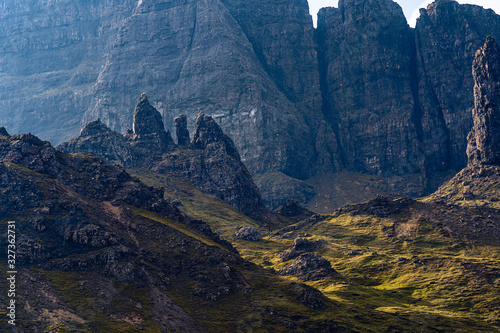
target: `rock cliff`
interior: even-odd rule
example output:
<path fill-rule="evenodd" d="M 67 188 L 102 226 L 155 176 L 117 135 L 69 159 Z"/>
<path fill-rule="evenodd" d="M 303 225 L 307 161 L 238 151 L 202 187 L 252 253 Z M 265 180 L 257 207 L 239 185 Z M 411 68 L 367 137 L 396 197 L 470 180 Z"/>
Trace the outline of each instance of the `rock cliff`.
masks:
<path fill-rule="evenodd" d="M 474 97 L 473 93 L 474 83 L 471 70 L 471 66 L 477 49 L 482 46 L 487 36 L 500 37 L 500 17 L 492 11 L 478 6 L 461 4 L 451 0 L 437 0 L 421 11 L 415 30 L 417 53 L 419 107 L 418 112 L 422 129 L 422 137 L 427 158 L 427 168 L 434 170 L 445 170 L 449 168 L 457 170 L 465 167 L 467 159 L 466 153 L 467 141 L 467 136 L 473 124 L 470 110 L 474 107 Z"/>
<path fill-rule="evenodd" d="M 259 218 L 263 205 L 259 190 L 255 184 L 250 173 L 242 162 L 237 149 L 230 137 L 226 135 L 212 117 L 200 112 L 197 118 L 192 140 L 188 142 L 189 134 L 186 124 L 186 117 L 181 116 L 177 118 L 177 136 L 179 145 L 175 145 L 169 133 L 165 131 L 161 117 L 158 111 L 150 105 L 146 95 L 142 94 L 135 109 L 133 126 L 134 130 L 124 136 L 110 129 L 100 121 L 95 121 L 86 125 L 80 136 L 58 146 L 61 151 L 68 153 L 82 153 L 91 154 L 113 163 L 118 163 L 126 167 L 133 167 L 149 170 L 188 181 L 202 191 L 215 196 L 227 202 L 235 208 L 248 215 Z"/>
<path fill-rule="evenodd" d="M 467 153 L 469 160 L 469 166 L 478 164 L 495 165 L 500 166 L 500 47 L 492 37 L 488 37 L 484 45 L 476 53 L 472 68 L 472 72 L 474 80 L 474 92 L 475 106 L 472 112 L 473 116 L 474 125 L 468 137 L 468 144 Z"/>
<path fill-rule="evenodd" d="M 319 13 L 318 30 L 313 28 L 306 0 L 273 1 L 179 0 L 159 3 L 153 0 L 98 0 L 91 3 L 63 1 L 56 4 L 39 0 L 28 0 L 24 6 L 13 0 L 4 0 L 0 6 L 0 125 L 7 126 L 12 133 L 31 132 L 56 144 L 73 137 L 84 124 L 99 119 L 110 128 L 123 134 L 133 125 L 135 96 L 147 90 L 154 98 L 148 102 L 161 114 L 166 131 L 185 128 L 177 139 L 181 147 L 190 142 L 185 133 L 192 132 L 199 111 L 211 114 L 223 131 L 233 138 L 242 160 L 263 188 L 271 189 L 267 202 L 282 204 L 291 197 L 306 198 L 322 193 L 319 189 L 305 190 L 301 181 L 338 172 L 361 172 L 386 178 L 390 189 L 409 195 L 419 195 L 439 184 L 441 173 L 458 170 L 466 164 L 466 137 L 473 123 L 471 115 L 473 80 L 470 68 L 474 54 L 488 35 L 499 37 L 500 17 L 490 10 L 449 0 L 438 0 L 422 10 L 415 29 L 409 28 L 400 7 L 391 0 L 341 0 L 337 8 L 325 8 Z M 155 145 L 160 156 L 173 142 L 167 134 L 153 139 L 145 133 L 131 133 L 138 145 Z M 281 186 L 284 182 L 294 195 L 283 194 Z M 180 114 L 187 116 L 178 123 L 173 119 Z M 155 124 L 159 124 L 157 114 L 151 116 Z"/>
<path fill-rule="evenodd" d="M 384 175 L 409 174 L 421 171 L 424 157 L 419 150 L 416 127 L 413 120 L 414 104 L 411 82 L 412 78 L 411 66 L 412 58 L 412 35 L 400 6 L 391 0 L 340 0 L 338 8 L 325 8 L 320 11 L 318 17 L 318 40 L 324 102 L 324 112 L 338 138 L 342 166 L 350 170 Z"/>
<path fill-rule="evenodd" d="M 145 93 L 143 93 L 137 103 L 134 113 L 132 132 L 129 136 L 132 147 L 141 148 L 146 150 L 150 153 L 161 154 L 168 151 L 173 144 L 173 140 L 169 132 L 165 131 L 161 114 L 151 105 Z"/>
<path fill-rule="evenodd" d="M 125 167 L 129 167 L 133 165 L 133 158 L 129 142 L 120 134 L 110 129 L 98 119 L 85 125 L 81 132 L 79 137 L 70 140 L 59 145 L 57 148 L 63 152 L 68 153 L 80 152 L 86 154 L 91 154 L 99 157 L 111 163 L 119 164 Z"/>

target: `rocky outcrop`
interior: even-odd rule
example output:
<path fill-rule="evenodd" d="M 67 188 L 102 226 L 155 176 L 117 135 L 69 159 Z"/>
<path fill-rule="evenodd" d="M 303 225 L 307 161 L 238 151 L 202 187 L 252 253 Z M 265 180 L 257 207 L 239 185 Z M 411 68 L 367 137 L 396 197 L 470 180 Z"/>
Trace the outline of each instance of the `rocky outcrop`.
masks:
<path fill-rule="evenodd" d="M 325 243 L 324 240 L 311 241 L 308 239 L 299 237 L 294 240 L 292 247 L 280 253 L 280 257 L 284 262 L 295 258 L 305 253 L 310 252 L 319 248 Z"/>
<path fill-rule="evenodd" d="M 239 228 L 236 234 L 237 239 L 241 239 L 254 242 L 259 241 L 259 234 L 257 230 L 255 228 L 247 226 L 244 226 Z"/>
<path fill-rule="evenodd" d="M 169 151 L 167 150 L 173 146 L 173 140 L 169 132 L 165 131 L 161 114 L 151 105 L 145 93 L 143 93 L 140 98 L 134 111 L 133 128 L 130 138 L 130 142 L 133 147 L 141 148 L 145 149 L 151 153 L 159 153 L 159 154 Z"/>
<path fill-rule="evenodd" d="M 301 255 L 288 266 L 284 269 L 279 272 L 283 275 L 292 275 L 304 281 L 315 281 L 335 274 L 335 270 L 331 267 L 331 263 L 316 253 L 306 253 Z"/>
<path fill-rule="evenodd" d="M 293 220 L 298 221 L 303 220 L 312 216 L 314 213 L 303 207 L 297 200 L 291 199 L 286 201 L 284 205 L 277 210 L 278 213 L 283 216 L 291 218 Z"/>
<path fill-rule="evenodd" d="M 174 119 L 175 125 L 175 129 L 177 140 L 177 144 L 180 146 L 185 146 L 185 147 L 189 146 L 190 142 L 189 132 L 187 126 L 187 117 L 184 115 L 180 115 Z"/>
<path fill-rule="evenodd" d="M 420 17 L 417 21 L 415 30 L 417 53 L 418 85 L 418 101 L 420 105 L 418 112 L 422 129 L 422 139 L 427 157 L 426 168 L 439 171 L 450 169 L 458 170 L 466 166 L 467 162 L 466 150 L 467 144 L 467 136 L 474 123 L 470 112 L 474 105 L 474 98 L 473 91 L 474 83 L 471 68 L 475 53 L 483 44 L 488 35 L 499 38 L 500 26 L 500 17 L 493 11 L 478 6 L 463 4 L 450 0 L 438 0 L 420 11 Z"/>
<path fill-rule="evenodd" d="M 495 165 L 500 166 L 500 47 L 492 37 L 488 37 L 483 47 L 479 49 L 476 53 L 472 68 L 472 72 L 474 80 L 474 92 L 475 106 L 472 112 L 474 125 L 468 137 L 468 146 L 467 153 L 469 160 L 469 166 L 478 164 Z"/>
<path fill-rule="evenodd" d="M 242 162 L 235 145 L 229 136 L 223 133 L 221 129 L 211 116 L 200 113 L 197 117 L 194 134 L 188 149 L 179 147 L 170 154 L 165 155 L 163 159 L 150 169 L 156 172 L 183 179 L 191 183 L 204 192 L 215 196 L 227 202 L 235 208 L 246 214 L 254 216 L 263 206 L 259 191 L 246 167 Z"/>
<path fill-rule="evenodd" d="M 99 120 L 87 123 L 82 130 L 79 137 L 72 139 L 57 146 L 60 151 L 67 153 L 72 153 L 77 152 L 94 155 L 107 161 L 114 164 L 119 164 L 125 167 L 129 167 L 133 165 L 133 157 L 129 142 L 120 134 L 112 130 Z"/>

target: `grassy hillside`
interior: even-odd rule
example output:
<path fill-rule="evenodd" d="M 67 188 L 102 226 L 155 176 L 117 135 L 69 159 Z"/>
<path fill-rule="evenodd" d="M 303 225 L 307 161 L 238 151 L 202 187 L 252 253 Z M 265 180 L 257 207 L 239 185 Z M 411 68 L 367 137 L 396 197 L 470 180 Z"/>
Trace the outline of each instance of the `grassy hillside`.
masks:
<path fill-rule="evenodd" d="M 436 195 L 417 201 L 394 200 L 386 198 L 337 210 L 334 214 L 321 216 L 317 222 L 297 223 L 279 231 L 260 228 L 262 238 L 257 243 L 234 238 L 235 229 L 241 225 L 259 226 L 259 222 L 246 218 L 220 201 L 174 180 L 163 179 L 159 176 L 137 174 L 141 179 L 164 186 L 167 194 L 181 201 L 184 212 L 204 219 L 227 240 L 231 241 L 243 257 L 269 270 L 279 271 L 288 266 L 293 260 L 283 262 L 279 253 L 290 248 L 297 237 L 307 238 L 312 241 L 323 240 L 322 246 L 315 251 L 329 261 L 337 273 L 321 280 L 306 283 L 317 288 L 335 304 L 335 317 L 350 327 L 373 332 L 391 331 L 400 325 L 400 319 L 405 322 L 405 331 L 432 332 L 499 332 L 500 323 L 500 245 L 495 233 L 500 229 L 498 210 L 490 210 L 491 204 L 480 208 L 475 202 L 469 206 L 466 202 L 435 203 L 437 195 L 460 185 L 447 183 Z M 495 203 L 496 185 L 485 179 L 475 190 L 481 187 Z M 298 278 L 287 275 L 286 279 L 299 282 Z M 294 221 L 283 219 L 284 223 L 295 223 Z"/>

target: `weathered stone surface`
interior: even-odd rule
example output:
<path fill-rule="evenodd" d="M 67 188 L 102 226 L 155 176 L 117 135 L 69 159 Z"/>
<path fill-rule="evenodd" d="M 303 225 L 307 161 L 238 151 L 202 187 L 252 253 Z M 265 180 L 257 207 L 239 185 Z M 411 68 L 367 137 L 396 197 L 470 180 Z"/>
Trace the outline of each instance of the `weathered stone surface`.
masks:
<path fill-rule="evenodd" d="M 6 127 L 1 126 L 3 127 L 0 127 L 0 136 L 10 136 L 5 128 Z"/>
<path fill-rule="evenodd" d="M 187 117 L 184 115 L 180 115 L 174 119 L 175 125 L 175 129 L 177 140 L 177 144 L 180 146 L 187 146 L 190 144 L 190 140 L 189 133 L 187 126 Z"/>
<path fill-rule="evenodd" d="M 133 130 L 130 140 L 132 147 L 142 148 L 146 149 L 152 153 L 163 153 L 169 150 L 173 144 L 173 140 L 169 132 L 165 131 L 161 114 L 151 105 L 145 93 L 143 93 L 140 98 L 134 111 Z"/>
<path fill-rule="evenodd" d="M 224 133 L 212 117 L 202 113 L 198 115 L 192 141 L 179 146 L 175 145 L 169 133 L 164 130 L 162 120 L 157 110 L 149 104 L 147 97 L 143 93 L 136 108 L 133 126 L 135 130 L 124 137 L 120 134 L 113 131 L 99 121 L 89 123 L 84 129 L 79 137 L 62 144 L 58 147 L 64 152 L 73 153 L 81 152 L 94 155 L 112 163 L 118 163 L 126 167 L 140 167 L 185 180 L 191 183 L 205 193 L 212 194 L 225 201 L 235 208 L 254 217 L 260 217 L 260 212 L 263 207 L 261 196 L 249 172 L 241 161 L 240 156 L 233 141 Z M 179 131 L 186 131 L 181 137 L 181 142 L 189 138 L 189 133 L 180 119 Z"/>
<path fill-rule="evenodd" d="M 306 253 L 301 255 L 288 266 L 284 269 L 279 272 L 283 275 L 291 275 L 295 276 L 304 281 L 313 281 L 321 279 L 334 274 L 335 270 L 331 267 L 331 263 L 316 253 Z"/>
<path fill-rule="evenodd" d="M 255 184 L 249 172 L 241 161 L 240 157 L 235 145 L 229 136 L 223 133 L 220 127 L 211 116 L 200 113 L 197 118 L 194 135 L 188 149 L 179 147 L 171 153 L 165 155 L 163 159 L 150 168 L 154 171 L 186 180 L 194 185 L 202 191 L 216 196 L 242 212 L 254 216 L 263 206 L 259 190 Z"/>
<path fill-rule="evenodd" d="M 500 47 L 492 37 L 488 37 L 483 47 L 479 49 L 476 53 L 472 68 L 474 83 L 474 92 L 475 106 L 472 112 L 473 116 L 474 125 L 468 137 L 468 146 L 467 153 L 469 160 L 469 166 L 477 164 L 496 165 L 500 165 Z"/>
<path fill-rule="evenodd" d="M 253 175 L 264 176 L 257 180 L 268 206 L 276 208 L 292 197 L 307 202 L 315 193 L 299 181 L 338 171 L 358 171 L 387 177 L 393 192 L 418 195 L 440 183 L 440 172 L 465 166 L 466 136 L 472 126 L 472 78 L 470 67 L 474 53 L 489 35 L 496 37 L 500 28 L 500 18 L 492 11 L 447 0 L 438 0 L 422 11 L 415 30 L 409 28 L 398 5 L 389 0 L 342 0 L 337 8 L 326 8 L 320 12 L 318 30 L 314 33 L 306 0 L 238 0 L 136 1 L 98 0 L 91 3 L 63 1 L 56 5 L 39 0 L 29 0 L 23 5 L 13 0 L 4 0 L 0 7 L 0 117 L 11 133 L 32 132 L 56 143 L 75 136 L 82 124 L 99 118 L 112 129 L 122 133 L 133 125 L 133 104 L 140 93 L 147 90 L 154 98 L 149 103 L 161 114 L 167 130 L 174 131 L 174 117 L 181 113 L 187 116 L 187 129 L 192 130 L 199 111 L 209 113 L 233 139 L 243 161 Z M 149 143 L 164 146 L 164 138 L 149 139 Z M 392 178 L 409 180 L 392 186 Z M 151 164 L 159 157 L 142 157 Z M 185 130 L 181 142 L 188 143 Z"/>
<path fill-rule="evenodd" d="M 315 189 L 301 180 L 288 176 L 285 174 L 277 172 L 272 172 L 254 176 L 255 181 L 259 188 L 262 195 L 264 204 L 271 209 L 277 209 L 290 199 L 295 199 L 304 203 L 314 197 L 315 193 Z"/>
<path fill-rule="evenodd" d="M 201 1 L 197 0 L 181 1 L 177 0 L 161 6 L 152 0 L 143 0 L 136 8 L 133 16 L 126 20 L 118 35 L 115 46 L 109 54 L 95 87 L 96 98 L 88 109 L 84 119 L 89 121 L 99 117 L 119 132 L 130 126 L 132 119 L 127 111 L 132 97 L 144 90 L 156 98 L 150 102 L 163 114 L 167 130 L 173 129 L 173 118 L 182 113 L 188 117 L 188 124 L 192 124 L 200 111 L 213 115 L 224 131 L 231 135 L 241 153 L 242 159 L 254 174 L 276 169 L 295 177 L 307 177 L 311 170 L 314 146 L 310 129 L 292 97 L 288 98 L 271 76 L 256 54 L 253 45 L 229 9 L 219 0 Z M 307 18 L 307 7 L 302 5 L 296 10 Z M 287 7 L 282 2 L 276 7 Z M 309 20 L 309 36 L 312 31 Z M 294 36 L 291 30 L 286 36 Z"/>
<path fill-rule="evenodd" d="M 492 11 L 478 6 L 463 4 L 450 0 L 438 0 L 421 10 L 415 29 L 418 73 L 419 118 L 421 119 L 423 146 L 428 157 L 427 166 L 430 170 L 445 170 L 449 168 L 458 170 L 466 166 L 467 158 L 466 154 L 467 136 L 473 124 L 471 110 L 474 106 L 474 98 L 473 91 L 474 83 L 471 68 L 475 53 L 483 44 L 488 34 L 499 39 L 500 27 L 500 17 Z"/>
<path fill-rule="evenodd" d="M 259 240 L 259 234 L 257 230 L 255 228 L 247 226 L 244 226 L 239 228 L 236 234 L 237 238 L 249 241 L 251 241 L 255 242 Z"/>
<path fill-rule="evenodd" d="M 324 244 L 324 240 L 311 241 L 308 239 L 299 237 L 294 240 L 292 247 L 280 253 L 280 257 L 283 261 L 287 261 L 295 258 L 307 252 L 311 252 L 319 248 Z"/>
<path fill-rule="evenodd" d="M 82 124 L 81 120 L 93 98 L 93 87 L 98 77 L 101 66 L 105 64 L 105 58 L 124 19 L 131 16 L 136 5 L 136 0 L 54 1 L 29 0 L 21 2 L 15 0 L 4 0 L 0 5 L 0 72 L 2 76 L 0 83 L 0 116 L 3 125 L 15 134 L 31 132 L 56 145 L 79 134 Z"/>
<path fill-rule="evenodd" d="M 129 142 L 120 134 L 112 130 L 99 120 L 88 123 L 82 130 L 79 137 L 72 139 L 57 146 L 57 149 L 61 150 L 62 152 L 71 153 L 79 152 L 87 154 L 91 154 L 103 159 L 110 163 L 119 164 L 125 167 L 130 167 L 133 163 L 133 157 Z"/>
<path fill-rule="evenodd" d="M 423 156 L 419 151 L 416 128 L 413 119 L 414 100 L 413 102 L 411 62 L 412 58 L 412 34 L 401 9 L 398 4 L 390 0 L 340 0 L 338 8 L 323 8 L 318 14 L 318 42 L 325 115 L 339 139 L 341 165 L 348 170 L 384 175 L 404 175 L 422 171 Z"/>
<path fill-rule="evenodd" d="M 288 217 L 294 220 L 298 221 L 303 220 L 315 214 L 301 205 L 298 200 L 292 199 L 291 199 L 286 201 L 284 205 L 277 210 L 278 213 L 283 216 Z"/>

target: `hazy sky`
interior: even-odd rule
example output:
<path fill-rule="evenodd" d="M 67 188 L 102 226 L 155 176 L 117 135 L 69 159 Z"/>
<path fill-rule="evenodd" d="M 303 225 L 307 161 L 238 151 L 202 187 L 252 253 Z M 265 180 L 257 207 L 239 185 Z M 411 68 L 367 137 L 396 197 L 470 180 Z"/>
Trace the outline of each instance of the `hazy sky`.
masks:
<path fill-rule="evenodd" d="M 416 20 L 419 15 L 419 8 L 425 8 L 429 4 L 433 2 L 433 0 L 395 0 L 403 9 L 404 12 L 410 26 L 414 27 Z M 316 26 L 317 13 L 321 7 L 338 7 L 338 0 L 308 0 L 311 14 L 313 18 L 314 24 Z M 500 14 L 500 0 L 458 0 L 459 3 L 476 4 L 484 7 L 493 9 L 497 14 Z"/>

